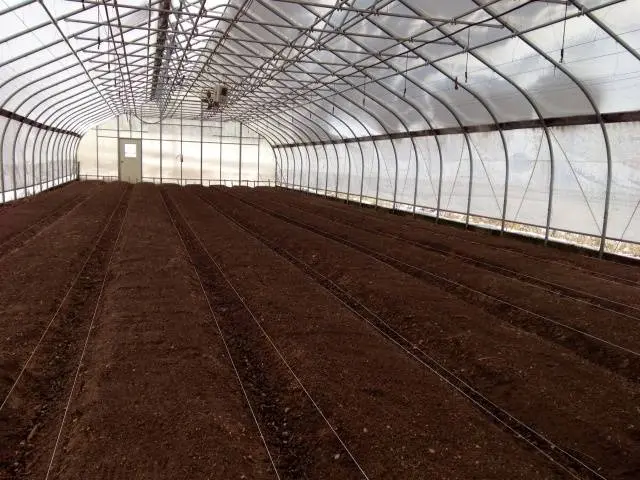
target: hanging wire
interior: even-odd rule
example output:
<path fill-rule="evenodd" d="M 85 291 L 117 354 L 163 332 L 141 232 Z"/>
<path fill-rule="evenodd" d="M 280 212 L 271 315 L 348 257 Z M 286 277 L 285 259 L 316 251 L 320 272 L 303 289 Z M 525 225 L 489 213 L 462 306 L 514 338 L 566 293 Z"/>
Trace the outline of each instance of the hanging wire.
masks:
<path fill-rule="evenodd" d="M 100 49 L 101 43 L 101 35 L 100 16 L 100 10 L 99 5 L 97 9 L 98 23 L 98 32 L 97 43 L 98 49 Z"/>
<path fill-rule="evenodd" d="M 406 95 L 407 89 L 407 85 L 408 65 L 408 59 L 409 51 L 407 48 L 405 62 L 404 82 L 404 86 L 403 97 L 407 96 Z"/>
<path fill-rule="evenodd" d="M 562 45 L 560 55 L 560 63 L 564 63 L 565 44 L 566 38 L 567 16 L 568 10 L 568 6 L 569 2 L 565 2 L 565 12 L 564 17 L 563 30 Z"/>
<path fill-rule="evenodd" d="M 468 30 L 468 35 L 466 51 L 467 55 L 466 55 L 465 76 L 465 83 L 468 83 L 468 72 L 469 58 L 470 52 L 469 54 L 470 46 L 470 41 L 471 25 Z"/>
<path fill-rule="evenodd" d="M 366 95 L 366 77 L 363 82 L 363 92 L 362 103 L 363 107 L 365 105 Z"/>

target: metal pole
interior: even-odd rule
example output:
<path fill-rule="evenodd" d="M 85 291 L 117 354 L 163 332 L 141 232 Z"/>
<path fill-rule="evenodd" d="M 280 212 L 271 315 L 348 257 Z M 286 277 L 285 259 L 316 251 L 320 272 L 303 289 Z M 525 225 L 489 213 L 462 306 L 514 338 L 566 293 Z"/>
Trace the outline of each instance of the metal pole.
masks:
<path fill-rule="evenodd" d="M 142 154 L 143 150 L 143 132 L 144 134 L 143 128 L 142 111 L 140 114 L 140 145 L 141 150 L 140 153 L 141 160 L 140 163 L 140 181 L 142 184 L 143 180 L 143 166 L 144 158 Z"/>
<path fill-rule="evenodd" d="M 201 114 L 200 121 L 200 183 L 202 186 L 203 182 L 203 118 Z"/>
<path fill-rule="evenodd" d="M 438 223 L 440 218 L 441 212 L 441 199 L 442 195 L 443 173 L 443 158 L 441 154 L 439 156 L 439 172 L 438 191 L 436 217 L 436 223 Z"/>
<path fill-rule="evenodd" d="M 162 116 L 160 116 L 160 151 L 160 160 L 159 158 L 160 164 L 160 172 L 159 183 L 162 184 L 162 167 L 163 147 L 163 143 L 162 136 L 163 138 L 162 132 L 163 134 L 162 123 Z"/>
<path fill-rule="evenodd" d="M 32 155 L 31 162 L 32 167 L 31 178 L 32 186 L 31 184 L 32 190 L 32 195 L 36 195 L 35 186 L 36 182 L 35 177 L 35 155 Z M 26 152 L 27 148 L 27 141 L 25 141 L 25 147 L 23 155 L 25 159 L 25 164 L 26 162 L 27 156 Z M 33 140 L 35 143 L 35 137 L 34 135 Z M 26 181 L 25 183 L 25 189 L 26 191 Z M 26 192 L 25 191 L 25 196 L 26 196 Z"/>
<path fill-rule="evenodd" d="M 44 140 L 44 136 L 42 137 L 38 136 L 35 141 L 40 140 L 40 147 L 38 151 L 39 173 L 39 180 L 40 192 L 44 190 L 43 186 L 42 171 L 42 147 Z M 35 143 L 34 142 L 33 154 L 35 157 L 35 152 L 37 144 Z"/>
<path fill-rule="evenodd" d="M 183 129 L 182 108 L 182 104 L 180 107 L 180 124 L 179 122 L 180 130 L 180 159 L 179 157 L 180 163 L 180 184 L 182 187 L 183 173 L 182 169 L 183 151 Z"/>
<path fill-rule="evenodd" d="M 119 181 L 121 179 L 120 162 L 120 135 L 119 120 L 119 116 L 116 116 L 117 130 L 117 157 L 116 155 L 117 163 L 118 177 Z"/>
<path fill-rule="evenodd" d="M 307 193 L 310 193 L 310 189 L 311 169 L 311 160 L 308 148 L 305 145 L 305 150 L 307 154 L 308 165 L 307 180 Z"/>
<path fill-rule="evenodd" d="M 99 127 L 97 124 L 95 128 L 96 136 L 96 177 L 99 177 Z"/>
<path fill-rule="evenodd" d="M 220 126 L 219 133 L 220 131 L 219 160 L 219 184 L 221 183 L 222 179 L 222 160 L 223 150 L 222 145 L 223 137 L 222 139 L 223 129 L 223 122 L 222 111 L 220 114 Z"/>
<path fill-rule="evenodd" d="M 242 177 L 242 137 L 243 133 L 242 122 L 240 122 L 240 126 L 239 147 L 239 183 L 241 187 Z"/>
<path fill-rule="evenodd" d="M 272 151 L 274 155 L 275 164 L 274 167 L 274 186 L 277 187 L 278 183 L 278 166 L 279 148 L 276 149 L 272 147 Z"/>

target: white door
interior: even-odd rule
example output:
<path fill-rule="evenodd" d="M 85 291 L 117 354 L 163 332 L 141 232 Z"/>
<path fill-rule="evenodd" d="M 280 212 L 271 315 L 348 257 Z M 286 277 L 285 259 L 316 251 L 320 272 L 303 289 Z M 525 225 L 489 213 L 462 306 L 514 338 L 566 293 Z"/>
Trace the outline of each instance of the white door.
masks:
<path fill-rule="evenodd" d="M 137 183 L 141 181 L 141 173 L 142 169 L 141 164 L 141 140 L 139 139 L 119 138 L 119 179 L 122 181 L 132 183 Z"/>

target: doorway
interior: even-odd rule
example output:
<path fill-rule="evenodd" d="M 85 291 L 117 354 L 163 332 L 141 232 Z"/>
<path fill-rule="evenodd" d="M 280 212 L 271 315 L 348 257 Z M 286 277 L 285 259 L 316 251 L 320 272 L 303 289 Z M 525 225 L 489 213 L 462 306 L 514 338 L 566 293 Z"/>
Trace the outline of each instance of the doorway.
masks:
<path fill-rule="evenodd" d="M 142 175 L 141 148 L 141 139 L 123 138 L 119 138 L 119 152 L 118 156 L 119 160 L 118 170 L 119 174 L 119 180 L 122 181 L 132 183 L 140 183 Z"/>

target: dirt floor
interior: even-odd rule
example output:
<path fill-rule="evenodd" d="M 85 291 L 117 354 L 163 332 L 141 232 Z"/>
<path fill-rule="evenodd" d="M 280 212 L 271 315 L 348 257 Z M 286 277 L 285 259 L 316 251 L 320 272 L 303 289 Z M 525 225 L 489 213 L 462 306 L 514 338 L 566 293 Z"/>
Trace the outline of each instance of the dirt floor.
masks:
<path fill-rule="evenodd" d="M 0 208 L 0 419 L 0 479 L 329 479 L 367 478 L 394 479 L 635 479 L 640 478 L 640 268 L 513 240 L 280 189 L 216 188 L 76 182 Z"/>

